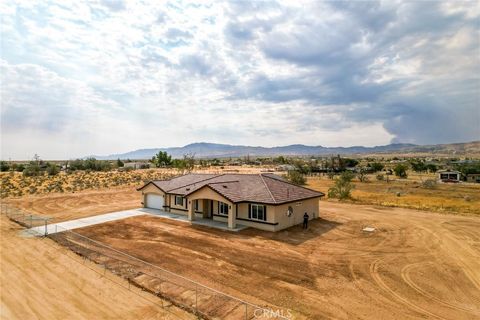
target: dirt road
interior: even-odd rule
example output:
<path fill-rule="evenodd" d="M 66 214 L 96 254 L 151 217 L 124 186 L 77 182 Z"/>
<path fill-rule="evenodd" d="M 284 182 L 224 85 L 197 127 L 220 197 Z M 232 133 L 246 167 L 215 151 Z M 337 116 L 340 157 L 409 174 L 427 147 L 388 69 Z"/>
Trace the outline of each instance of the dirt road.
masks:
<path fill-rule="evenodd" d="M 320 220 L 312 221 L 308 232 L 298 227 L 275 233 L 248 229 L 238 233 L 231 233 L 189 225 L 154 217 L 136 217 L 81 229 L 83 234 L 109 244 L 131 254 L 220 290 L 256 303 L 266 302 L 293 311 L 295 319 L 349 318 L 370 319 L 474 319 L 480 317 L 480 218 L 438 214 L 398 208 L 389 208 L 322 202 Z M 364 226 L 372 226 L 377 229 L 372 234 L 361 231 Z"/>
<path fill-rule="evenodd" d="M 121 282 L 110 274 L 102 275 L 99 267 L 92 263 L 83 261 L 77 256 L 49 239 L 29 238 L 22 238 L 18 237 L 19 226 L 2 216 L 0 220 L 1 239 L 0 280 L 0 319 L 193 319 L 191 315 L 174 307 L 163 309 L 155 303 L 161 303 L 159 299 L 135 289 L 129 290 L 122 287 L 111 280 Z"/>

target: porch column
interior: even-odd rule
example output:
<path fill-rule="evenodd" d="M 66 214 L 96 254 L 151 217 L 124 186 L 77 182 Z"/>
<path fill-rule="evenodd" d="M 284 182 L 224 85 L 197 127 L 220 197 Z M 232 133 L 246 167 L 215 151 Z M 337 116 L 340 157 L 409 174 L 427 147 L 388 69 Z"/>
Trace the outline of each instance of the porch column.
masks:
<path fill-rule="evenodd" d="M 237 207 L 234 203 L 228 205 L 231 206 L 231 210 L 227 211 L 229 212 L 228 217 L 228 228 L 232 229 L 236 228 L 236 211 Z"/>
<path fill-rule="evenodd" d="M 185 200 L 188 201 L 188 220 L 192 221 L 195 220 L 195 214 L 194 201 L 192 201 L 188 199 Z"/>

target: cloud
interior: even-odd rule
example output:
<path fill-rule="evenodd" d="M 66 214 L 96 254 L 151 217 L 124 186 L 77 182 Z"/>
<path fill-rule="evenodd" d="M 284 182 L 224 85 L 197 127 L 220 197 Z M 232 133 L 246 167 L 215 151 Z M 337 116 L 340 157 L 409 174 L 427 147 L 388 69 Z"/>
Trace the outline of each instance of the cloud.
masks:
<path fill-rule="evenodd" d="M 72 154 L 111 153 L 144 147 L 173 146 L 202 140 L 229 143 L 276 145 L 290 143 L 333 145 L 373 145 L 391 142 L 438 143 L 479 139 L 480 133 L 479 115 L 480 33 L 478 23 L 480 11 L 478 2 L 449 3 L 445 2 L 309 2 L 300 4 L 269 1 L 206 2 L 187 4 L 173 2 L 151 5 L 119 1 L 59 3 L 4 2 L 0 5 L 2 40 L 2 154 L 14 156 L 40 146 L 52 154 L 56 147 L 76 141 L 68 150 Z M 94 144 L 85 141 L 85 137 L 96 137 Z M 5 135 L 13 142 L 5 148 Z M 16 152 L 21 143 L 25 150 Z"/>

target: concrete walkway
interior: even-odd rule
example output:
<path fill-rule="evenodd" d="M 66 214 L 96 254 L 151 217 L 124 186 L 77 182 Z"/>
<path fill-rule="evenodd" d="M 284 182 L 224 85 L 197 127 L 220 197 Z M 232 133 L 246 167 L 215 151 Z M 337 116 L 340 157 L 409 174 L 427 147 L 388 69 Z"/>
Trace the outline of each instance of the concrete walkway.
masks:
<path fill-rule="evenodd" d="M 103 223 L 141 215 L 150 215 L 192 224 L 205 226 L 223 230 L 236 232 L 247 228 L 247 226 L 239 225 L 233 229 L 229 229 L 226 223 L 198 217 L 193 221 L 189 221 L 186 215 L 181 215 L 154 209 L 140 208 L 138 209 L 134 209 L 98 215 L 79 219 L 56 223 L 49 224 L 46 226 L 40 226 L 27 229 L 25 235 L 38 235 L 42 236 L 45 235 L 45 231 L 49 234 L 54 234 L 58 232 L 80 228 Z"/>
<path fill-rule="evenodd" d="M 122 219 L 147 214 L 137 209 L 133 209 L 131 210 L 127 210 L 104 214 L 73 220 L 58 223 L 48 224 L 46 228 L 48 234 L 52 234 L 68 230 L 80 228 L 92 225 L 99 224 L 111 221 Z M 45 226 L 40 226 L 29 229 L 28 231 L 35 234 L 44 235 L 45 233 Z"/>

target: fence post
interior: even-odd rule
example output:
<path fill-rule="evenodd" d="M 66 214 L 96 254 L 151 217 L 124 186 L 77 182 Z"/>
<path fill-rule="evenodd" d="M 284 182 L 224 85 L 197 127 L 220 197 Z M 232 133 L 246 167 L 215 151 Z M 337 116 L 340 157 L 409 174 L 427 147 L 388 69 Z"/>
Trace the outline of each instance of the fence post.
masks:
<path fill-rule="evenodd" d="M 45 218 L 44 222 L 45 228 L 45 235 L 43 236 L 47 236 L 48 234 L 47 225 L 47 221 Z"/>

